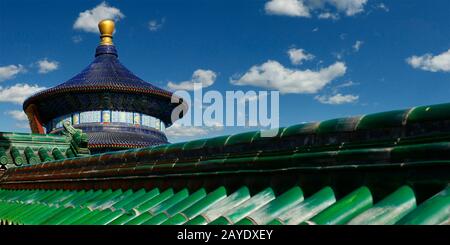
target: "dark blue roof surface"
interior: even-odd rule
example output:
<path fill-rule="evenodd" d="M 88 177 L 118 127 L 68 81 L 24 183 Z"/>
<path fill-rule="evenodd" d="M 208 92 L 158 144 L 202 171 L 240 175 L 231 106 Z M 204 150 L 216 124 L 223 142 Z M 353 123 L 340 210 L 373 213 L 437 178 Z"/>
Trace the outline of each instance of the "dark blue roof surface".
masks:
<path fill-rule="evenodd" d="M 28 105 L 30 101 L 48 96 L 49 95 L 62 92 L 83 91 L 109 90 L 113 91 L 134 92 L 149 94 L 155 94 L 170 97 L 172 93 L 142 80 L 121 64 L 118 58 L 118 54 L 114 45 L 99 45 L 96 49 L 95 59 L 89 66 L 66 82 L 46 90 L 37 93 L 27 99 L 24 103 L 24 108 Z"/>
<path fill-rule="evenodd" d="M 160 91 L 167 94 L 168 92 L 144 81 L 135 75 L 124 66 L 119 61 L 116 49 L 113 45 L 99 45 L 96 50 L 96 58 L 89 66 L 68 81 L 57 86 L 53 89 L 77 87 L 123 87 L 140 89 Z"/>

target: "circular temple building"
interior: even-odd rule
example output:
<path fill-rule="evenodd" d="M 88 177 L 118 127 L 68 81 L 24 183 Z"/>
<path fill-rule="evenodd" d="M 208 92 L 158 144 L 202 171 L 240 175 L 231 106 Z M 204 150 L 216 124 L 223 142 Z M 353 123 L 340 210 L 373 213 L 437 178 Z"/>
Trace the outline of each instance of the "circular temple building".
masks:
<path fill-rule="evenodd" d="M 63 129 L 63 123 L 67 121 L 76 128 L 83 130 L 88 136 L 88 147 L 92 153 L 150 146 L 168 143 L 164 130 L 173 123 L 171 116 L 173 109 L 178 106 L 183 106 L 183 111 L 187 111 L 187 106 L 181 98 L 173 96 L 177 102 L 172 103 L 172 93 L 144 81 L 135 75 L 119 62 L 117 51 L 112 41 L 112 35 L 114 31 L 114 22 L 110 20 L 104 20 L 99 23 L 100 37 L 101 41 L 95 52 L 95 59 L 89 66 L 69 80 L 61 84 L 33 95 L 24 102 L 23 108 L 29 119 L 31 129 L 33 133 L 60 133 Z M 180 113 L 179 118 L 183 117 Z"/>

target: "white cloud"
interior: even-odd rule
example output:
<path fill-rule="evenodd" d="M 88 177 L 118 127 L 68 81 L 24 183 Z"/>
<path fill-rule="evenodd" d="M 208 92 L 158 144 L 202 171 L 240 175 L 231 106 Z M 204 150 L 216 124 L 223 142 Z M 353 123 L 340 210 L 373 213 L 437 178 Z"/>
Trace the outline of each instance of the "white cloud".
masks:
<path fill-rule="evenodd" d="M 337 62 L 329 67 L 323 68 L 318 71 L 292 69 L 286 68 L 277 61 L 268 60 L 268 61 L 261 65 L 256 65 L 252 67 L 242 76 L 236 79 L 230 79 L 230 83 L 237 85 L 248 85 L 278 90 L 282 93 L 316 93 L 333 80 L 345 74 L 346 70 L 346 65 L 342 62 Z"/>
<path fill-rule="evenodd" d="M 375 7 L 378 9 L 382 10 L 386 12 L 389 12 L 390 10 L 384 3 L 380 3 Z"/>
<path fill-rule="evenodd" d="M 39 87 L 38 85 L 20 84 L 21 83 L 13 85 L 14 86 L 4 88 L 0 86 L 0 102 L 10 102 L 19 104 L 23 103 L 24 100 L 31 95 L 39 91 L 46 89 L 45 87 Z"/>
<path fill-rule="evenodd" d="M 165 21 L 164 17 L 161 21 L 155 20 L 151 20 L 148 22 L 148 26 L 149 30 L 153 32 L 157 31 L 162 28 L 163 25 Z"/>
<path fill-rule="evenodd" d="M 223 125 L 221 124 L 213 124 L 213 126 L 208 126 L 210 127 L 204 126 L 205 127 L 189 126 L 184 126 L 178 123 L 174 123 L 171 127 L 167 128 L 165 134 L 169 137 L 179 138 L 182 137 L 196 137 L 204 135 L 207 135 L 215 131 L 219 131 L 223 130 Z"/>
<path fill-rule="evenodd" d="M 29 123 L 27 122 L 23 122 L 19 123 L 16 123 L 15 126 L 16 128 L 23 129 L 30 129 Z"/>
<path fill-rule="evenodd" d="M 21 121 L 27 121 L 28 119 L 26 115 L 23 111 L 19 110 L 9 110 L 11 111 L 6 111 L 5 114 L 7 114 L 16 120 Z"/>
<path fill-rule="evenodd" d="M 450 72 L 450 49 L 447 51 L 435 56 L 429 53 L 426 54 L 421 56 L 413 56 L 406 59 L 406 62 L 412 66 L 413 68 L 420 69 L 427 71 L 436 72 L 441 71 L 446 72 Z"/>
<path fill-rule="evenodd" d="M 315 96 L 315 99 L 324 104 L 329 104 L 336 105 L 348 103 L 352 103 L 358 100 L 359 98 L 359 96 L 355 95 L 347 94 L 349 95 L 343 95 L 339 93 L 332 96 Z"/>
<path fill-rule="evenodd" d="M 356 83 L 352 81 L 348 81 L 348 82 L 343 83 L 335 86 L 332 88 L 333 94 L 337 94 L 340 89 L 341 91 L 341 89 L 350 87 L 359 85 L 359 83 Z"/>
<path fill-rule="evenodd" d="M 352 45 L 354 51 L 357 52 L 359 51 L 364 42 L 363 42 L 359 40 L 357 40 L 353 46 Z"/>
<path fill-rule="evenodd" d="M 265 9 L 266 13 L 274 15 L 282 15 L 300 17 L 310 17 L 309 7 L 305 6 L 303 0 L 271 0 L 265 4 Z"/>
<path fill-rule="evenodd" d="M 360 84 L 358 83 L 356 83 L 352 81 L 349 81 L 347 82 L 336 86 L 335 88 L 341 88 L 355 86 Z"/>
<path fill-rule="evenodd" d="M 302 64 L 303 61 L 307 61 L 313 59 L 314 57 L 314 55 L 306 53 L 305 50 L 301 49 L 292 48 L 287 51 L 287 52 L 292 63 L 293 64 L 297 65 Z"/>
<path fill-rule="evenodd" d="M 207 70 L 199 69 L 195 71 L 194 72 L 191 79 L 192 80 L 182 82 L 178 84 L 169 81 L 167 87 L 174 90 L 194 90 L 194 85 L 195 83 L 199 83 L 201 84 L 203 88 L 211 86 L 215 81 L 217 76 L 217 75 L 214 71 L 210 70 Z"/>
<path fill-rule="evenodd" d="M 335 13 L 325 12 L 324 13 L 320 13 L 318 16 L 319 19 L 328 19 L 337 20 L 339 19 L 339 15 Z"/>
<path fill-rule="evenodd" d="M 334 6 L 338 11 L 343 12 L 348 16 L 352 16 L 359 13 L 364 11 L 364 6 L 367 2 L 369 0 L 323 0 Z"/>
<path fill-rule="evenodd" d="M 93 8 L 80 13 L 78 17 L 73 26 L 74 29 L 82 30 L 87 32 L 98 33 L 98 24 L 101 20 L 106 19 L 113 19 L 117 21 L 125 17 L 125 15 L 117 8 L 109 6 L 106 2 L 102 2 L 102 3 Z"/>
<path fill-rule="evenodd" d="M 23 66 L 19 64 L 20 65 L 11 65 L 0 67 L 0 82 L 11 79 L 13 79 L 17 74 L 26 72 L 26 70 Z"/>
<path fill-rule="evenodd" d="M 265 3 L 265 9 L 267 14 L 282 15 L 298 17 L 311 17 L 311 13 L 318 12 L 318 18 L 327 19 L 339 19 L 339 13 L 343 13 L 348 16 L 352 16 L 364 11 L 364 7 L 368 0 L 271 0 Z M 333 7 L 336 13 L 331 13 L 329 7 Z"/>
<path fill-rule="evenodd" d="M 37 71 L 41 74 L 45 74 L 58 69 L 59 65 L 59 62 L 55 61 L 50 61 L 46 58 L 41 60 L 40 59 L 37 63 L 39 68 L 39 71 Z"/>
<path fill-rule="evenodd" d="M 240 98 L 238 102 L 241 103 L 251 102 L 260 100 L 261 99 L 268 96 L 268 93 L 261 93 L 259 94 L 255 94 L 247 95 L 247 93 L 244 97 Z M 240 114 L 239 116 L 241 116 Z M 238 113 L 239 115 L 239 112 Z"/>

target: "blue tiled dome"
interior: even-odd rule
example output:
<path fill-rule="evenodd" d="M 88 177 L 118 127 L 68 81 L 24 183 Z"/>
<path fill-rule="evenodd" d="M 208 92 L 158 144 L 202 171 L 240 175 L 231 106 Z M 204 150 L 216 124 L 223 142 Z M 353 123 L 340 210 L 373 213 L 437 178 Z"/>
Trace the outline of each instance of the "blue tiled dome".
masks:
<path fill-rule="evenodd" d="M 70 89 L 102 89 L 100 88 L 119 90 L 121 89 L 126 90 L 131 90 L 164 95 L 171 96 L 171 93 L 144 81 L 135 75 L 120 63 L 115 47 L 112 45 L 102 45 L 97 47 L 96 51 L 95 60 L 84 70 L 66 82 L 57 86 L 52 89 L 54 91 Z"/>
<path fill-rule="evenodd" d="M 114 45 L 99 45 L 96 49 L 94 61 L 89 66 L 67 81 L 59 85 L 37 93 L 28 98 L 23 105 L 25 112 L 29 106 L 33 104 L 37 106 L 40 120 L 45 124 L 55 118 L 68 114 L 81 111 L 96 110 L 108 110 L 133 111 L 150 115 L 161 119 L 168 126 L 172 125 L 171 116 L 172 110 L 182 102 L 184 106 L 188 106 L 180 100 L 180 103 L 171 103 L 172 93 L 151 84 L 143 80 L 135 75 L 123 65 L 119 62 L 117 50 Z"/>
<path fill-rule="evenodd" d="M 54 87 L 40 92 L 32 96 L 25 101 L 24 107 L 27 107 L 30 103 L 43 97 L 49 96 L 60 93 L 80 91 L 93 91 L 104 90 L 122 92 L 131 92 L 153 94 L 169 98 L 173 95 L 171 92 L 164 90 L 144 81 L 135 75 L 119 62 L 118 54 L 114 45 L 101 45 L 97 47 L 94 60 L 89 66 L 69 80 L 68 81 Z"/>

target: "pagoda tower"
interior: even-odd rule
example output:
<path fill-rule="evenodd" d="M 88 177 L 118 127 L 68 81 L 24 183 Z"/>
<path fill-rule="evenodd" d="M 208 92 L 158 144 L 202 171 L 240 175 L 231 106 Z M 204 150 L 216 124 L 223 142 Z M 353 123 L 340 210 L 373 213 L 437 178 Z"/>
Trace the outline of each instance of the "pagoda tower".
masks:
<path fill-rule="evenodd" d="M 99 23 L 100 36 L 101 40 L 95 51 L 95 59 L 89 66 L 69 80 L 59 85 L 37 93 L 25 100 L 23 108 L 28 117 L 32 132 L 42 134 L 58 134 L 62 132 L 64 123 L 68 122 L 75 128 L 83 130 L 88 136 L 88 147 L 92 153 L 150 146 L 168 143 L 165 133 L 165 129 L 172 125 L 172 112 L 174 108 L 180 105 L 187 111 L 187 104 L 180 98 L 175 96 L 177 103 L 172 103 L 172 93 L 146 82 L 135 75 L 119 62 L 117 50 L 112 41 L 115 25 L 112 20 L 104 20 Z M 180 113 L 179 118 L 183 117 Z"/>

